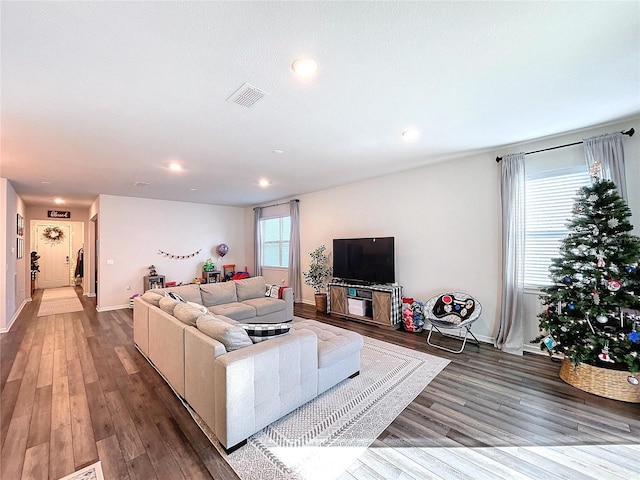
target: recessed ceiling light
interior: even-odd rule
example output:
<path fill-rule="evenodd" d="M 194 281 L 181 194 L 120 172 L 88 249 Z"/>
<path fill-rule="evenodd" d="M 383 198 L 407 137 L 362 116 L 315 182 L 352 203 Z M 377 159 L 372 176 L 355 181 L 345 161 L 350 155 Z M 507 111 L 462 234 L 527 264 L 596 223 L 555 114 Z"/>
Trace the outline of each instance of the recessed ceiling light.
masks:
<path fill-rule="evenodd" d="M 197 189 L 195 188 L 191 188 L 188 190 L 192 191 L 196 191 Z"/>
<path fill-rule="evenodd" d="M 59 205 L 64 203 L 64 200 L 60 198 L 55 198 L 54 200 L 54 204 L 55 203 Z"/>
<path fill-rule="evenodd" d="M 48 185 L 52 183 L 51 181 L 42 181 L 41 184 L 46 185 Z"/>
<path fill-rule="evenodd" d="M 272 153 L 280 155 L 284 153 L 284 151 L 280 149 L 276 149 L 272 151 L 274 152 Z"/>
<path fill-rule="evenodd" d="M 402 135 L 405 140 L 416 140 L 419 136 L 420 132 L 418 130 L 414 129 L 408 129 L 404 131 L 403 130 Z"/>
<path fill-rule="evenodd" d="M 133 184 L 133 186 L 141 187 L 145 187 L 150 185 L 150 183 L 145 181 L 134 181 Z"/>
<path fill-rule="evenodd" d="M 178 163 L 176 162 L 172 162 L 169 166 L 170 170 L 175 171 L 180 171 L 182 170 L 182 166 Z"/>
<path fill-rule="evenodd" d="M 299 77 L 304 78 L 309 78 L 313 76 L 317 71 L 318 65 L 316 61 L 310 58 L 301 58 L 295 60 L 292 64 L 292 69 Z"/>
<path fill-rule="evenodd" d="M 260 187 L 265 188 L 269 186 L 270 184 L 270 182 L 266 179 L 260 179 L 259 182 Z"/>

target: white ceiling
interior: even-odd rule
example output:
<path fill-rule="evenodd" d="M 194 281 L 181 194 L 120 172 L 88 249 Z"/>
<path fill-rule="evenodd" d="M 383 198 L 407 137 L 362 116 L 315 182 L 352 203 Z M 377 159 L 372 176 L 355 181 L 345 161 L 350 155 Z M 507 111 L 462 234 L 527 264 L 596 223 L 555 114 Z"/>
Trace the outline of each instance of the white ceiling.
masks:
<path fill-rule="evenodd" d="M 323 189 L 523 141 L 625 119 L 640 114 L 640 2 L 123 2 L 1 2 L 1 176 L 9 179 L 28 205 L 51 205 L 53 196 L 64 196 L 68 206 L 88 206 L 99 193 L 227 205 L 252 205 Z M 270 94 L 249 109 L 225 100 L 246 81 Z M 320 66 L 314 81 L 299 81 L 289 68 L 294 59 L 313 56 Z M 404 142 L 400 133 L 410 126 L 422 131 L 415 143 Z M 166 168 L 171 159 L 179 160 L 186 170 L 176 175 Z M 273 184 L 264 190 L 256 183 L 264 176 Z M 150 182 L 148 187 L 133 187 L 133 181 Z"/>

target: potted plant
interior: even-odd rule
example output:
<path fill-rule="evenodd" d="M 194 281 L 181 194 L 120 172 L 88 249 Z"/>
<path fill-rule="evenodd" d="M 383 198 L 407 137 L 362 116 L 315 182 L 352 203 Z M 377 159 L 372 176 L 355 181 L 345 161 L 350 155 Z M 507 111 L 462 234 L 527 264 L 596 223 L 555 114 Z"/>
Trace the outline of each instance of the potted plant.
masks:
<path fill-rule="evenodd" d="M 303 273 L 305 284 L 314 288 L 316 308 L 318 312 L 326 313 L 327 309 L 327 299 L 326 294 L 322 294 L 322 290 L 325 286 L 325 279 L 332 275 L 332 268 L 329 262 L 329 258 L 327 254 L 325 245 L 321 245 L 310 253 L 311 259 L 309 267 L 309 271 Z"/>

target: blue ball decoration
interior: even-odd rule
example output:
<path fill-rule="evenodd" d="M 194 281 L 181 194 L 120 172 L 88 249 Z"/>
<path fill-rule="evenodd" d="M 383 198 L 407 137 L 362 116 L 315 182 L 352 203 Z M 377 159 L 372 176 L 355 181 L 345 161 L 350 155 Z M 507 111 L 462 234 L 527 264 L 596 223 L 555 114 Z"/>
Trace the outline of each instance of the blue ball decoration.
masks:
<path fill-rule="evenodd" d="M 570 302 L 567 306 L 568 309 L 572 311 L 574 311 L 576 308 L 575 304 L 571 303 Z"/>
<path fill-rule="evenodd" d="M 625 268 L 626 272 L 631 274 L 636 272 L 636 267 L 631 265 L 626 265 Z"/>
<path fill-rule="evenodd" d="M 562 280 L 563 283 L 569 285 L 572 283 L 572 278 L 569 276 L 565 276 Z"/>

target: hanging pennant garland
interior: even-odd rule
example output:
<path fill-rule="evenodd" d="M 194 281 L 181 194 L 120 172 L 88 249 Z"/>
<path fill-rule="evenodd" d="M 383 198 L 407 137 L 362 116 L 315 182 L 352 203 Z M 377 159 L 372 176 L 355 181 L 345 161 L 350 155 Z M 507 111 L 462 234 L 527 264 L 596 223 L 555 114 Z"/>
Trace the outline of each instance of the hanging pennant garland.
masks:
<path fill-rule="evenodd" d="M 195 252 L 190 254 L 184 255 L 175 255 L 158 249 L 158 253 L 166 257 L 168 257 L 174 259 L 185 259 L 194 257 L 198 255 L 202 250 L 203 249 L 199 249 Z"/>

